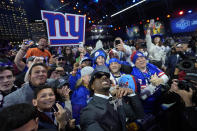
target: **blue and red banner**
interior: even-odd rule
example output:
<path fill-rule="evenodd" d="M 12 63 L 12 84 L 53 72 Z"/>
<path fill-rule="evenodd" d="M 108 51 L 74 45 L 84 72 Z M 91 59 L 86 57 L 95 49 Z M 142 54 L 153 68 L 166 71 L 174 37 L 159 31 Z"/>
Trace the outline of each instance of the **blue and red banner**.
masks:
<path fill-rule="evenodd" d="M 78 45 L 82 42 L 83 44 L 85 40 L 85 23 L 86 17 L 83 15 L 70 14 L 66 13 L 64 14 L 60 12 L 56 12 L 50 11 L 41 10 L 42 21 L 43 20 L 45 20 L 47 25 L 47 30 L 49 42 L 51 46 L 59 46 L 74 45 Z"/>
<path fill-rule="evenodd" d="M 185 15 L 181 17 L 177 18 L 171 20 L 171 27 L 172 33 L 177 33 L 192 32 L 197 31 L 197 12 L 194 13 Z"/>

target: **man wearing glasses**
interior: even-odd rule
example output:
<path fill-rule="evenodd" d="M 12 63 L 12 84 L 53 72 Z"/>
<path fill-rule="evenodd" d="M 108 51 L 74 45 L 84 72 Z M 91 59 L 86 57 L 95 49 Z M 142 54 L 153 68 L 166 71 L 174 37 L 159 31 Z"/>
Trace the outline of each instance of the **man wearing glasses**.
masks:
<path fill-rule="evenodd" d="M 123 103 L 120 102 L 116 104 L 118 105 L 110 104 L 112 102 L 108 101 L 111 99 L 110 96 L 109 90 L 111 85 L 110 84 L 110 76 L 109 69 L 105 66 L 97 66 L 93 72 L 91 76 L 90 82 L 89 84 L 90 88 L 94 93 L 94 95 L 92 99 L 88 104 L 88 106 L 84 108 L 81 112 L 80 123 L 82 130 L 91 131 L 125 131 L 126 129 L 126 113 L 123 108 Z M 129 99 L 133 99 L 132 98 L 128 96 L 134 92 L 131 89 L 127 88 L 119 88 L 116 93 L 116 96 L 119 100 L 123 97 L 128 97 Z"/>

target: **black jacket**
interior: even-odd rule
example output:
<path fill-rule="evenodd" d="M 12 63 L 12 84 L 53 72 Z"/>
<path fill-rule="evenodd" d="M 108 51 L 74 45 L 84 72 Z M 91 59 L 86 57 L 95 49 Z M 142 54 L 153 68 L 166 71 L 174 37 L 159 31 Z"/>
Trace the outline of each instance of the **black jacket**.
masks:
<path fill-rule="evenodd" d="M 80 121 L 81 129 L 84 131 L 126 131 L 126 117 L 133 116 L 133 113 L 129 113 L 128 114 L 129 110 L 126 111 L 124 107 L 126 103 L 122 102 L 124 106 L 119 106 L 115 112 L 110 109 L 111 108 L 109 103 L 108 100 L 105 99 L 100 97 L 94 96 L 92 100 L 88 103 L 88 106 L 81 110 Z M 136 110 L 138 109 L 132 109 L 135 110 L 144 112 L 142 106 L 139 106 L 142 109 Z M 134 106 L 137 107 L 138 107 L 138 102 L 130 106 L 132 107 Z M 140 114 L 138 112 L 136 116 L 135 114 L 135 117 L 140 116 L 143 116 L 143 112 L 142 115 L 138 115 Z M 128 103 L 131 104 L 132 102 L 132 97 L 131 97 Z M 128 116 L 126 115 L 131 114 Z M 132 117 L 131 119 L 133 119 Z"/>

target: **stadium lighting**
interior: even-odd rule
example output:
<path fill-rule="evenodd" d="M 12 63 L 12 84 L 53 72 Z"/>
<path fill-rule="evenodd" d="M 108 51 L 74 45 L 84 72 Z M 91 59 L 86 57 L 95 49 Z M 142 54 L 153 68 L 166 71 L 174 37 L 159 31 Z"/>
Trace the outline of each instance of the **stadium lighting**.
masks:
<path fill-rule="evenodd" d="M 192 13 L 192 10 L 188 10 L 188 13 Z"/>
<path fill-rule="evenodd" d="M 93 0 L 93 2 L 98 3 L 100 1 L 98 0 Z"/>
<path fill-rule="evenodd" d="M 67 3 L 62 6 L 52 11 L 57 11 L 62 8 L 70 4 L 68 3 Z"/>
<path fill-rule="evenodd" d="M 98 31 L 100 32 L 100 33 L 104 31 L 102 29 Z"/>
<path fill-rule="evenodd" d="M 123 12 L 136 6 L 146 1 L 147 0 L 143 0 L 139 2 L 124 9 L 110 16 L 113 17 Z"/>
<path fill-rule="evenodd" d="M 179 15 L 183 15 L 184 13 L 184 11 L 180 11 L 179 14 Z"/>
<path fill-rule="evenodd" d="M 168 14 L 167 17 L 168 18 L 172 17 Z"/>

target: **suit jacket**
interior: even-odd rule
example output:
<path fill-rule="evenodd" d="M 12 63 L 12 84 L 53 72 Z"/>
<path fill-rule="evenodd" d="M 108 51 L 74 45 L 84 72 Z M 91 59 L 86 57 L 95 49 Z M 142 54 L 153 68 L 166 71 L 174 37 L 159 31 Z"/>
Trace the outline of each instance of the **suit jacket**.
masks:
<path fill-rule="evenodd" d="M 108 100 L 105 99 L 100 97 L 94 96 L 93 98 L 84 109 L 82 109 L 80 117 L 80 121 L 81 129 L 84 131 L 126 131 L 126 113 L 123 106 L 119 106 L 117 110 L 118 111 L 116 111 L 109 109 L 113 106 L 110 107 L 108 103 L 109 103 Z M 123 104 L 125 104 L 124 102 Z M 143 111 L 143 108 L 142 109 Z"/>

